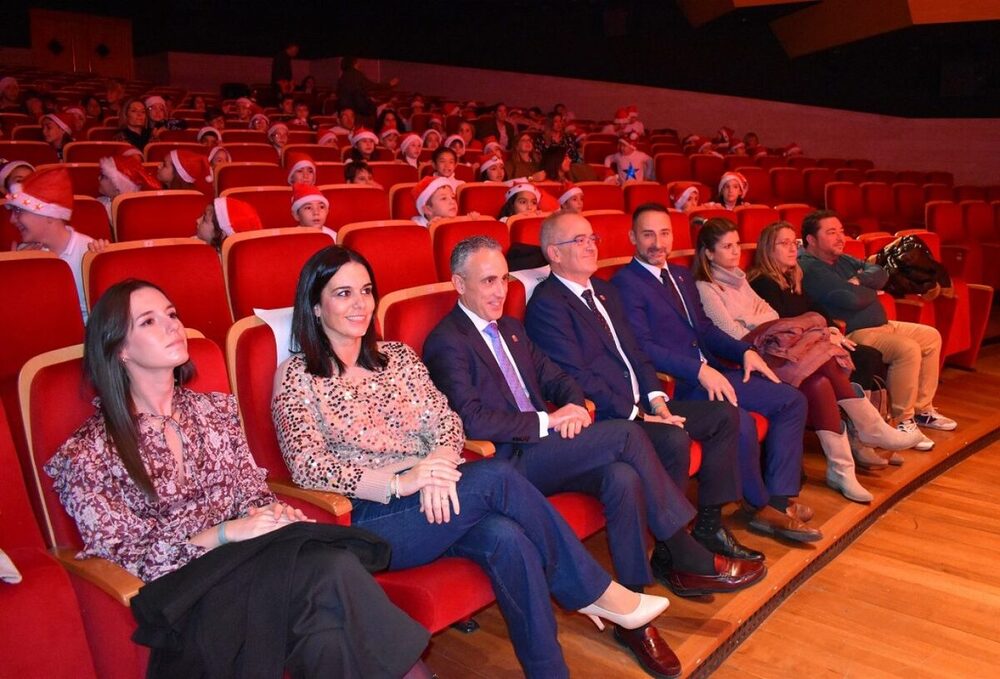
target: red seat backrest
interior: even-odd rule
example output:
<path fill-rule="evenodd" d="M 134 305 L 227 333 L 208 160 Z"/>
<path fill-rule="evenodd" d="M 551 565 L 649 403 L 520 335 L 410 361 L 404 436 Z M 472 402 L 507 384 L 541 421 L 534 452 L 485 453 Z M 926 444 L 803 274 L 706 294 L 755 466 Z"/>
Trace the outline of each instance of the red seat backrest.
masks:
<path fill-rule="evenodd" d="M 161 238 L 194 236 L 196 220 L 203 214 L 210 197 L 196 191 L 165 190 L 120 195 L 113 200 L 112 209 L 114 231 L 117 241 L 137 241 Z"/>
<path fill-rule="evenodd" d="M 826 184 L 825 203 L 827 209 L 837 212 L 841 220 L 855 220 L 865 215 L 860 187 L 850 182 L 843 182 L 835 181 Z"/>
<path fill-rule="evenodd" d="M 970 201 L 985 201 L 987 197 L 987 192 L 986 187 L 965 185 L 955 186 L 953 190 L 953 198 L 955 202 Z"/>
<path fill-rule="evenodd" d="M 949 201 L 953 200 L 954 194 L 952 187 L 950 185 L 942 184 L 929 183 L 923 185 L 924 198 L 925 202 L 936 201 Z"/>
<path fill-rule="evenodd" d="M 583 191 L 583 204 L 585 210 L 624 210 L 624 200 L 621 188 L 616 185 L 602 182 L 580 182 L 576 185 Z"/>
<path fill-rule="evenodd" d="M 254 130 L 242 129 L 231 129 L 228 127 L 222 131 L 224 145 L 228 146 L 239 143 L 245 143 L 268 144 L 267 139 L 266 132 Z"/>
<path fill-rule="evenodd" d="M 27 162 L 35 167 L 46 164 L 57 163 L 59 159 L 54 149 L 46 143 L 41 141 L 0 141 L 0 156 L 9 160 L 19 160 Z"/>
<path fill-rule="evenodd" d="M 346 183 L 344 171 L 345 165 L 341 162 L 316 162 L 317 177 L 316 180 L 317 185 L 336 184 Z"/>
<path fill-rule="evenodd" d="M 319 188 L 330 201 L 330 207 L 327 219 L 326 226 L 336 231 L 342 226 L 350 223 L 390 219 L 388 196 L 387 192 L 379 188 L 365 185 L 342 184 L 340 185 L 324 185 Z"/>
<path fill-rule="evenodd" d="M 596 140 L 598 141 L 584 141 L 582 148 L 583 163 L 603 163 L 607 156 L 614 154 L 617 149 L 617 142 Z"/>
<path fill-rule="evenodd" d="M 897 181 L 897 173 L 893 171 L 870 169 L 865 172 L 866 181 L 871 182 L 882 182 L 891 185 Z"/>
<path fill-rule="evenodd" d="M 717 187 L 724 170 L 724 159 L 714 154 L 702 154 L 692 154 L 689 159 L 691 169 L 690 176 L 696 180 L 705 184 L 711 187 Z"/>
<path fill-rule="evenodd" d="M 493 219 L 484 219 L 466 220 L 460 217 L 440 224 L 435 225 L 431 232 L 432 243 L 438 280 L 443 281 L 451 280 L 450 259 L 452 251 L 457 244 L 464 239 L 476 235 L 484 235 L 490 237 L 499 242 L 505 252 L 509 249 L 510 243 L 509 233 L 506 225 Z"/>
<path fill-rule="evenodd" d="M 819 162 L 813 158 L 802 156 L 795 156 L 786 159 L 786 165 L 802 169 L 812 167 L 820 167 Z"/>
<path fill-rule="evenodd" d="M 224 146 L 229 153 L 233 162 L 254 162 L 277 163 L 280 157 L 274 147 L 269 144 L 261 143 L 225 143 Z"/>
<path fill-rule="evenodd" d="M 860 183 L 865 213 L 881 221 L 893 221 L 897 220 L 895 201 L 891 187 L 886 183 L 871 181 Z"/>
<path fill-rule="evenodd" d="M 360 253 L 368 260 L 375 272 L 375 282 L 380 296 L 396 290 L 437 282 L 437 277 L 429 231 L 425 228 L 416 224 L 407 224 L 355 229 L 342 236 L 342 245 Z"/>
<path fill-rule="evenodd" d="M 815 207 L 802 203 L 779 204 L 775 208 L 778 212 L 781 220 L 792 224 L 797 234 L 801 237 L 801 231 L 802 223 L 806 215 L 814 211 Z"/>
<path fill-rule="evenodd" d="M 412 183 L 397 184 L 390 191 L 390 211 L 392 219 L 410 219 L 417 215 L 415 203 L 411 191 L 416 182 Z M 487 216 L 496 216 L 496 212 L 495 214 Z"/>
<path fill-rule="evenodd" d="M 834 170 L 834 177 L 836 181 L 844 181 L 859 184 L 867 179 L 863 170 L 855 168 L 839 168 Z"/>
<path fill-rule="evenodd" d="M 818 166 L 827 168 L 832 171 L 837 169 L 846 168 L 848 164 L 846 159 L 830 158 L 820 158 L 818 161 Z"/>
<path fill-rule="evenodd" d="M 421 356 L 426 338 L 443 317 L 449 313 L 455 305 L 458 297 L 454 287 L 450 283 L 433 286 L 427 286 L 428 290 L 412 296 L 396 299 L 386 296 L 379 303 L 385 307 L 379 311 L 382 321 L 381 334 L 386 341 L 399 341 L 408 345 Z M 399 293 L 411 293 L 408 289 Z"/>
<path fill-rule="evenodd" d="M 535 245 L 540 245 L 540 234 L 541 226 L 544 216 L 532 216 L 528 217 L 521 217 L 509 219 L 510 237 L 510 242 Z"/>
<path fill-rule="evenodd" d="M 61 167 L 69 173 L 74 194 L 95 197 L 99 196 L 99 178 L 101 171 L 99 166 L 96 162 L 80 163 L 65 163 L 36 167 L 36 171 L 44 168 Z"/>
<path fill-rule="evenodd" d="M 374 180 L 384 187 L 387 192 L 395 185 L 405 183 L 412 183 L 418 181 L 417 170 L 413 167 L 406 163 L 394 162 L 372 162 L 367 165 L 372 169 L 374 176 Z"/>
<path fill-rule="evenodd" d="M 776 167 L 769 170 L 771 181 L 772 194 L 777 202 L 786 203 L 793 203 L 805 201 L 806 197 L 804 180 L 802 171 L 798 168 L 788 167 Z"/>
<path fill-rule="evenodd" d="M 896 181 L 898 183 L 911 183 L 919 185 L 926 183 L 926 173 L 921 171 L 905 170 L 897 172 Z"/>
<path fill-rule="evenodd" d="M 962 212 L 962 217 L 965 231 L 971 241 L 979 243 L 995 243 L 1000 241 L 1000 230 L 994 220 L 994 212 L 989 203 L 982 201 L 963 201 L 960 205 Z"/>
<path fill-rule="evenodd" d="M 739 206 L 734 210 L 740 241 L 745 244 L 754 244 L 765 227 L 780 220 L 780 215 L 777 210 L 766 206 L 756 205 Z"/>
<path fill-rule="evenodd" d="M 898 182 L 892 185 L 896 213 L 903 222 L 912 225 L 923 224 L 925 219 L 924 200 L 922 188 L 918 184 Z"/>
<path fill-rule="evenodd" d="M 459 214 L 463 215 L 473 212 L 477 212 L 484 216 L 497 218 L 505 202 L 507 187 L 500 183 L 485 183 L 473 182 L 460 185 L 458 189 L 458 197 Z M 412 196 L 409 200 L 412 204 Z"/>
<path fill-rule="evenodd" d="M 945 184 L 950 186 L 954 184 L 954 178 L 953 173 L 945 171 L 931 171 L 926 173 L 923 181 L 927 183 L 938 183 Z"/>
<path fill-rule="evenodd" d="M 695 180 L 691 172 L 691 165 L 687 157 L 681 153 L 658 153 L 654 158 L 655 175 L 659 183 L 666 184 L 673 181 L 686 180 Z"/>
<path fill-rule="evenodd" d="M 867 159 L 849 159 L 847 162 L 849 168 L 855 168 L 864 171 L 870 170 L 874 168 L 874 161 Z"/>
<path fill-rule="evenodd" d="M 280 186 L 286 184 L 288 172 L 274 163 L 261 164 L 257 163 L 227 163 L 218 167 L 215 172 L 215 180 L 216 192 L 219 196 L 227 189 L 262 186 Z"/>
<path fill-rule="evenodd" d="M 769 170 L 754 166 L 744 165 L 736 170 L 741 173 L 747 181 L 748 185 L 747 195 L 743 198 L 753 204 L 773 205 L 775 201 L 772 189 L 770 174 Z"/>
<path fill-rule="evenodd" d="M 75 141 L 66 145 L 63 150 L 63 161 L 69 163 L 98 163 L 101 158 L 115 156 L 131 148 L 131 144 L 127 142 L 103 141 Z"/>
<path fill-rule="evenodd" d="M 667 207 L 672 207 L 670 200 L 668 187 L 660 182 L 641 182 L 628 183 L 623 187 L 624 211 L 631 214 L 640 205 L 647 203 L 657 203 Z"/>
<path fill-rule="evenodd" d="M 804 181 L 806 202 L 812 205 L 821 206 L 825 205 L 825 187 L 828 182 L 833 181 L 833 176 L 832 172 L 829 168 L 817 167 L 803 168 L 803 177 Z"/>
<path fill-rule="evenodd" d="M 925 206 L 925 221 L 927 229 L 937 234 L 942 244 L 962 243 L 968 240 L 963 224 L 962 210 L 959 204 L 951 201 L 930 201 Z"/>
<path fill-rule="evenodd" d="M 71 220 L 72 227 L 77 231 L 96 239 L 112 240 L 112 230 L 105 205 L 91 196 L 74 196 L 73 214 Z"/>
<path fill-rule="evenodd" d="M 161 162 L 168 154 L 174 150 L 185 150 L 194 153 L 207 156 L 210 150 L 207 146 L 201 144 L 196 142 L 151 142 L 145 146 L 144 154 L 146 162 Z"/>
<path fill-rule="evenodd" d="M 599 236 L 601 240 L 598 247 L 598 255 L 600 259 L 606 259 L 631 255 L 635 251 L 628 235 L 631 229 L 631 217 L 622 212 L 602 211 L 594 212 L 587 210 L 582 213 L 589 221 L 595 234 Z"/>
<path fill-rule="evenodd" d="M 261 220 L 262 227 L 268 229 L 293 227 L 298 225 L 298 218 L 291 212 L 292 194 L 292 187 L 286 184 L 285 185 L 257 186 L 226 190 L 226 196 L 241 200 L 253 206 Z"/>

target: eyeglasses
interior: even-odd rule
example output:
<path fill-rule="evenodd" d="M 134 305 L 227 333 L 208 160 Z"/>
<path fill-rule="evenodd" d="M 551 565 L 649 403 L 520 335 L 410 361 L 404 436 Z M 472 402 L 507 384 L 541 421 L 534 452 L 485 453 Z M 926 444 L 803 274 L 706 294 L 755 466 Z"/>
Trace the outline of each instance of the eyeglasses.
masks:
<path fill-rule="evenodd" d="M 591 234 L 589 235 L 579 235 L 571 239 L 565 241 L 553 243 L 553 245 L 558 246 L 569 244 L 573 244 L 582 247 L 588 244 L 597 245 L 600 243 L 601 238 L 596 234 Z"/>

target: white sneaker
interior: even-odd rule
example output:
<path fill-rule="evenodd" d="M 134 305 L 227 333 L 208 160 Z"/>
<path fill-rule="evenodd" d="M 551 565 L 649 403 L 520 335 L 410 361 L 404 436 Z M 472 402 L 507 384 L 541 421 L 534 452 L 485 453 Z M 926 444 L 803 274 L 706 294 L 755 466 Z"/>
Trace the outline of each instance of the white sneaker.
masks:
<path fill-rule="evenodd" d="M 918 424 L 913 419 L 909 419 L 901 422 L 897 425 L 897 429 L 908 433 L 919 432 Z M 935 442 L 921 433 L 923 439 L 914 446 L 914 450 L 923 451 L 929 451 L 934 447 Z"/>
<path fill-rule="evenodd" d="M 957 422 L 938 413 L 933 406 L 931 408 L 916 415 L 914 419 L 918 426 L 928 428 L 947 431 L 955 430 L 957 426 Z"/>

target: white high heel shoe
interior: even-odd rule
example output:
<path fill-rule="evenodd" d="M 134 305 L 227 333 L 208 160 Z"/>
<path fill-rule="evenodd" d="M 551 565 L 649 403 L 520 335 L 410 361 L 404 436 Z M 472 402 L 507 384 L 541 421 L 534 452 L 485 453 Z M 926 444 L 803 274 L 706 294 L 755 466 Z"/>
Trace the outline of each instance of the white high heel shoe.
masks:
<path fill-rule="evenodd" d="M 638 605 L 631 613 L 621 614 L 606 610 L 595 603 L 577 611 L 589 617 L 599 630 L 603 631 L 605 627 L 601 618 L 627 629 L 635 629 L 645 626 L 658 617 L 671 604 L 667 598 L 639 593 L 640 600 Z"/>

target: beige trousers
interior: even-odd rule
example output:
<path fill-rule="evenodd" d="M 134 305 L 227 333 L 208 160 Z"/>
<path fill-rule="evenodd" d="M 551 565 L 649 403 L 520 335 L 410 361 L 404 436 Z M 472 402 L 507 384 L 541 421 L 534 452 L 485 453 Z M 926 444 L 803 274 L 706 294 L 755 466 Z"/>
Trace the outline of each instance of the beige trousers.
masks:
<path fill-rule="evenodd" d="M 913 417 L 916 411 L 923 411 L 931 407 L 938 383 L 942 339 L 937 329 L 927 325 L 890 320 L 886 325 L 852 331 L 848 336 L 854 342 L 871 346 L 879 350 L 888 366 L 887 384 L 891 401 L 892 415 L 895 420 L 905 420 Z"/>

